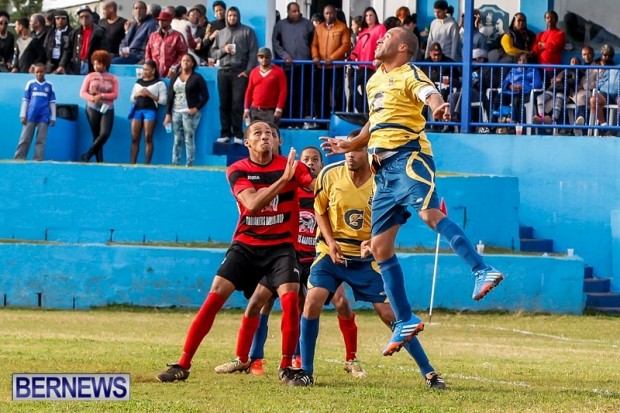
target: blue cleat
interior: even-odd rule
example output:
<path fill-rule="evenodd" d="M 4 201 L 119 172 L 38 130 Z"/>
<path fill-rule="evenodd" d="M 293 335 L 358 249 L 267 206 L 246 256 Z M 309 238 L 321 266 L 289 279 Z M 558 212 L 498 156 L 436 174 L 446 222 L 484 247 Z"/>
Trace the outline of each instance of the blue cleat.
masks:
<path fill-rule="evenodd" d="M 408 342 L 415 336 L 424 329 L 424 324 L 416 315 L 412 314 L 409 320 L 405 321 L 397 321 L 393 323 L 393 333 L 389 343 L 387 345 L 383 351 L 383 356 L 390 356 L 397 352 Z"/>
<path fill-rule="evenodd" d="M 477 301 L 482 299 L 485 296 L 502 281 L 504 277 L 502 273 L 493 267 L 488 266 L 484 269 L 473 272 L 474 279 L 475 283 L 472 298 Z"/>

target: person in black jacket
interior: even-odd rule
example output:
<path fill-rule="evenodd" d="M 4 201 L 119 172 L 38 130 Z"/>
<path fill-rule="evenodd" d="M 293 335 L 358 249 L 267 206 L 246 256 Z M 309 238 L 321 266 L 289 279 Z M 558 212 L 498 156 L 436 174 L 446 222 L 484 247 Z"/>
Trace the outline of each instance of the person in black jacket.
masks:
<path fill-rule="evenodd" d="M 59 10 L 54 13 L 54 28 L 50 29 L 47 34 L 43 44 L 43 47 L 45 51 L 46 60 L 45 64 L 46 68 L 46 73 L 60 74 L 64 74 L 65 72 L 64 68 L 59 66 L 64 53 L 67 53 L 67 45 L 69 42 L 71 34 L 73 30 L 69 23 L 69 17 L 67 12 L 63 10 Z"/>
<path fill-rule="evenodd" d="M 34 38 L 32 36 L 29 29 L 29 19 L 24 17 L 19 19 L 16 21 L 15 30 L 17 37 L 15 43 L 15 52 L 12 64 L 12 72 L 17 73 L 34 73 L 34 64 L 44 62 L 44 55 L 41 43 Z"/>
<path fill-rule="evenodd" d="M 174 136 L 172 159 L 173 165 L 179 165 L 181 145 L 185 144 L 186 154 L 186 166 L 193 166 L 195 155 L 195 135 L 201 116 L 200 110 L 208 103 L 209 95 L 205 80 L 201 75 L 195 72 L 197 62 L 191 54 L 185 54 L 181 60 L 181 70 L 173 75 L 170 81 L 168 92 L 168 99 L 164 124 L 168 131 L 171 123 Z"/>
<path fill-rule="evenodd" d="M 63 67 L 66 73 L 75 74 L 86 74 L 94 71 L 91 59 L 92 54 L 97 50 L 103 49 L 104 31 L 100 26 L 94 24 L 92 11 L 89 6 L 83 6 L 78 9 L 77 14 L 82 27 L 76 29 L 71 33 L 70 40 L 66 46 L 68 53 L 64 53 L 60 62 L 60 67 Z M 87 39 L 86 43 L 83 39 Z"/>
<path fill-rule="evenodd" d="M 10 14 L 4 10 L 0 10 L 0 72 L 7 72 L 11 70 L 11 64 L 13 59 L 15 44 L 15 36 L 7 29 L 10 22 Z"/>

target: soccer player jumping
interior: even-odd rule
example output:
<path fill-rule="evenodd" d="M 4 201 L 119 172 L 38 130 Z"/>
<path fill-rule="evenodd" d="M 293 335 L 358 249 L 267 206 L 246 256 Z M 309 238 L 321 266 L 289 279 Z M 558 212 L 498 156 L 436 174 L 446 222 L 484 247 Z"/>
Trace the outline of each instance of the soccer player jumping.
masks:
<path fill-rule="evenodd" d="M 447 239 L 452 249 L 471 266 L 474 281 L 473 300 L 480 300 L 503 280 L 503 274 L 485 263 L 461 228 L 441 212 L 435 188 L 435 167 L 430 143 L 425 133 L 424 105 L 428 103 L 434 119 L 450 120 L 449 104 L 445 103 L 433 84 L 420 69 L 409 63 L 418 46 L 416 37 L 412 32 L 401 28 L 392 28 L 378 41 L 374 57 L 383 63 L 366 84 L 369 105 L 369 121 L 355 138 L 348 140 L 329 138 L 321 145 L 329 154 L 345 153 L 368 146 L 373 158 L 376 188 L 372 204 L 372 229 L 371 250 L 381 270 L 386 292 L 396 316 L 392 337 L 383 351 L 386 356 L 398 351 L 419 332 L 423 330 L 424 324 L 412 311 L 406 294 L 403 272 L 395 253 L 395 240 L 400 228 L 410 216 L 407 207 L 411 205 L 426 224 Z"/>

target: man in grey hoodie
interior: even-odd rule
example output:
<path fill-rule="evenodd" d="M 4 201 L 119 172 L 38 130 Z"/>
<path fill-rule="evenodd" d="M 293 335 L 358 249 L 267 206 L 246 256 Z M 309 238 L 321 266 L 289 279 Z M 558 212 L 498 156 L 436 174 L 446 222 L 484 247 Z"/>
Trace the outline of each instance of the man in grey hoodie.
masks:
<path fill-rule="evenodd" d="M 232 137 L 234 143 L 243 145 L 243 135 L 242 124 L 245 92 L 247 87 L 249 74 L 255 65 L 258 48 L 257 37 L 253 29 L 240 23 L 240 14 L 237 7 L 230 7 L 226 13 L 227 28 L 219 31 L 212 46 L 210 53 L 211 57 L 219 61 L 218 82 L 218 88 L 220 103 L 220 113 L 221 131 L 220 136 L 217 140 L 218 143 L 228 143 Z"/>

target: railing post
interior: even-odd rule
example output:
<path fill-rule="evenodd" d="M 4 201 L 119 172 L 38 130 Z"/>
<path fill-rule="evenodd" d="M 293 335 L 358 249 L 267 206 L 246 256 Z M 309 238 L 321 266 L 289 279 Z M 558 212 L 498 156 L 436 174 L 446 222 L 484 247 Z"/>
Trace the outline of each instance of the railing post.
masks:
<path fill-rule="evenodd" d="M 473 31 L 472 33 L 473 22 L 474 0 L 465 0 L 464 15 L 464 26 L 466 29 L 464 33 L 462 53 L 462 78 L 461 93 L 468 98 L 461 100 L 461 112 L 460 129 L 461 133 L 469 133 L 470 129 L 471 101 L 472 100 L 470 95 L 472 79 L 472 69 L 471 65 L 472 59 L 472 49 Z"/>

